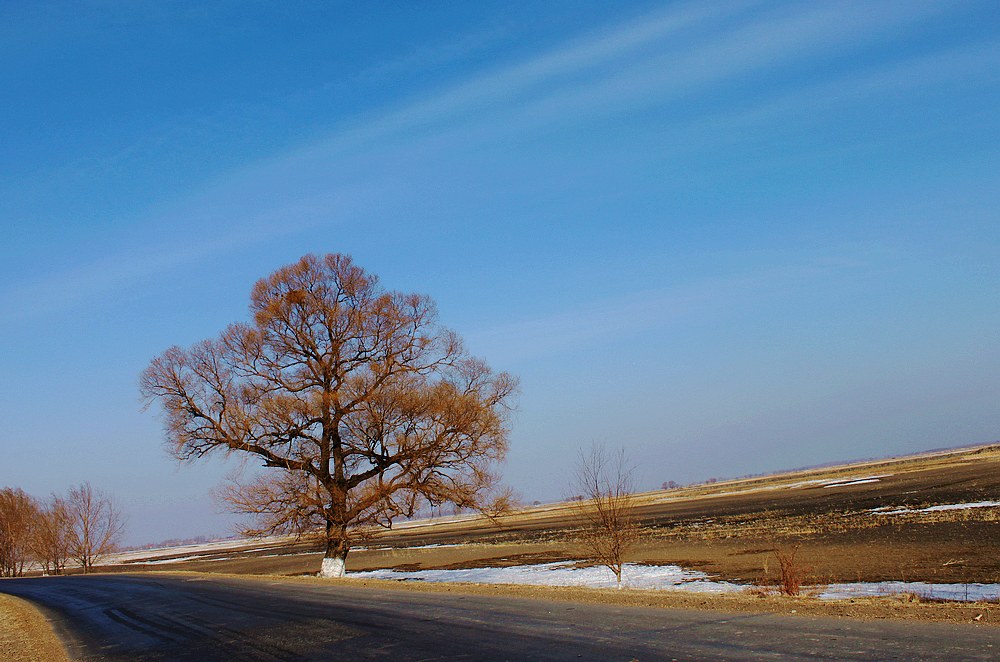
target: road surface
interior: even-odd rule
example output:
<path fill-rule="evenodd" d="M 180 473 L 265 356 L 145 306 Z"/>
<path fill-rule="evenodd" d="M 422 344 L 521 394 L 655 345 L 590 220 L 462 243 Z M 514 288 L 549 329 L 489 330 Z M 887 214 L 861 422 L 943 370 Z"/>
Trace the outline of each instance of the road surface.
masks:
<path fill-rule="evenodd" d="M 85 660 L 451 660 L 629 660 L 898 659 L 992 660 L 1000 656 L 1000 628 L 925 623 L 853 620 L 624 607 L 444 593 L 382 590 L 276 578 L 272 580 L 171 576 L 90 575 L 0 581 L 0 591 L 24 597 L 42 608 L 66 642 L 70 656 Z"/>

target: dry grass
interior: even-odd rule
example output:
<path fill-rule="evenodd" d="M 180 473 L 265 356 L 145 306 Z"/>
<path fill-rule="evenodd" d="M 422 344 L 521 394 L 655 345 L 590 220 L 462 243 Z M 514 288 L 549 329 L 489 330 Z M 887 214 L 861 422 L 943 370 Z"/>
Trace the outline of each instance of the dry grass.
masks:
<path fill-rule="evenodd" d="M 18 598 L 0 593 L 0 658 L 6 662 L 61 662 L 69 659 L 50 625 L 42 614 L 29 603 Z"/>

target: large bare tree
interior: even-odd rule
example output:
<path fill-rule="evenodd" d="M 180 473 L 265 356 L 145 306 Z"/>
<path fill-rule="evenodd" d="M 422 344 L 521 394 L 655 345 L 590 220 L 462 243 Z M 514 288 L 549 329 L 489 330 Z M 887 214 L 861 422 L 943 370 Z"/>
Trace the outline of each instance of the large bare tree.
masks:
<path fill-rule="evenodd" d="M 190 460 L 216 452 L 256 456 L 269 471 L 230 487 L 225 495 L 234 509 L 254 516 L 247 534 L 320 532 L 326 545 L 320 575 L 342 576 L 353 535 L 366 528 L 391 525 L 394 518 L 411 515 L 424 504 L 453 503 L 462 507 L 482 508 L 497 479 L 492 468 L 506 454 L 508 409 L 517 382 L 508 373 L 494 373 L 484 362 L 467 354 L 458 335 L 438 325 L 436 309 L 429 297 L 383 290 L 375 276 L 361 269 L 346 255 L 307 256 L 259 281 L 251 291 L 251 322 L 230 325 L 217 339 L 203 341 L 186 350 L 175 346 L 152 361 L 141 377 L 141 389 L 148 403 L 157 401 L 163 406 L 168 443 L 179 460 Z"/>
<path fill-rule="evenodd" d="M 70 489 L 63 503 L 65 510 L 63 514 L 67 519 L 69 551 L 70 555 L 81 567 L 84 573 L 90 572 L 98 561 L 116 550 L 118 541 L 124 527 L 124 519 L 110 495 L 102 491 L 94 489 L 88 481 Z"/>
<path fill-rule="evenodd" d="M 634 468 L 628 463 L 624 450 L 609 453 L 603 446 L 595 445 L 587 452 L 581 451 L 577 461 L 575 486 L 582 498 L 577 504 L 578 513 L 584 524 L 581 540 L 591 559 L 611 570 L 617 581 L 618 589 L 622 584 L 622 575 L 626 555 L 639 539 L 640 527 L 635 514 L 635 504 L 632 474 Z"/>

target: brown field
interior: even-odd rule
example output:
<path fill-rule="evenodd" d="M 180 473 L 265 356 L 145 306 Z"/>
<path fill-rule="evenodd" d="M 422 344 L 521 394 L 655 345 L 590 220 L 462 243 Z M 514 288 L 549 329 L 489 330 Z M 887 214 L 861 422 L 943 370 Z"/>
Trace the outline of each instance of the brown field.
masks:
<path fill-rule="evenodd" d="M 0 593 L 0 659 L 10 662 L 59 662 L 68 659 L 58 639 L 44 616 L 28 603 L 18 598 Z"/>
<path fill-rule="evenodd" d="M 799 560 L 809 568 L 807 583 L 819 583 L 899 580 L 958 583 L 1000 583 L 1000 507 L 991 507 L 895 515 L 872 513 L 870 509 L 890 507 L 918 508 L 936 505 L 1000 500 L 1000 446 L 984 447 L 804 471 L 636 495 L 637 511 L 645 527 L 642 542 L 630 553 L 629 561 L 653 564 L 675 564 L 704 571 L 724 579 L 766 583 L 776 581 L 774 550 L 799 547 Z M 584 558 L 576 537 L 578 524 L 571 504 L 556 504 L 525 509 L 506 517 L 499 526 L 472 516 L 400 524 L 395 530 L 378 533 L 365 547 L 352 552 L 348 560 L 349 571 L 382 568 L 432 569 L 544 562 Z M 254 574 L 298 575 L 316 572 L 321 554 L 313 542 L 263 541 L 244 547 L 252 551 L 215 551 L 196 560 L 144 566 L 130 563 L 107 569 L 136 570 L 182 570 Z M 823 483 L 874 478 L 878 481 L 828 486 Z"/>

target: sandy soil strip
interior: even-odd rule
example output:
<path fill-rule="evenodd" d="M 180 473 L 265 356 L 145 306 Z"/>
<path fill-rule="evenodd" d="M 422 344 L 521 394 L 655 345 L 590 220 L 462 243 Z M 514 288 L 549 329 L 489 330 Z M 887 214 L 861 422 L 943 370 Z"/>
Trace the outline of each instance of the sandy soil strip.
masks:
<path fill-rule="evenodd" d="M 28 602 L 15 597 L 0 593 L 0 659 L 10 662 L 68 662 L 69 659 L 50 625 L 42 614 Z"/>

